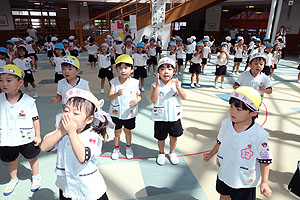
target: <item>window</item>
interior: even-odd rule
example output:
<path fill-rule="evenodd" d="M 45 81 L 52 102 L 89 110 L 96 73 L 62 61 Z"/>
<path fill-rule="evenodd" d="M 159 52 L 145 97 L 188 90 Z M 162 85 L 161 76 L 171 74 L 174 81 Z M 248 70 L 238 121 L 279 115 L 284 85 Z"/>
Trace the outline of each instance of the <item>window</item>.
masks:
<path fill-rule="evenodd" d="M 42 12 L 43 17 L 44 16 L 48 16 L 48 12 Z"/>
<path fill-rule="evenodd" d="M 49 16 L 56 16 L 56 12 L 49 12 Z"/>
<path fill-rule="evenodd" d="M 178 31 L 181 30 L 186 29 L 187 23 L 188 22 L 173 22 L 172 26 L 173 24 L 173 29 L 174 31 Z"/>
<path fill-rule="evenodd" d="M 27 11 L 12 11 L 12 15 L 29 15 L 29 12 Z"/>
<path fill-rule="evenodd" d="M 41 12 L 35 11 L 30 11 L 30 15 L 33 16 L 41 16 Z"/>

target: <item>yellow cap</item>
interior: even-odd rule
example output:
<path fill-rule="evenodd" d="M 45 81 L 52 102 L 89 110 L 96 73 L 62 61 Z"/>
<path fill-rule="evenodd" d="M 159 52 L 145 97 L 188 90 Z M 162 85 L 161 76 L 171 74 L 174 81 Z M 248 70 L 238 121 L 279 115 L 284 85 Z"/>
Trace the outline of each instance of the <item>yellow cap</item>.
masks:
<path fill-rule="evenodd" d="M 80 69 L 80 63 L 78 59 L 76 57 L 72 56 L 67 56 L 63 59 L 62 64 L 65 63 L 67 63 L 72 65 L 78 69 Z"/>
<path fill-rule="evenodd" d="M 230 94 L 231 97 L 236 98 L 242 101 L 248 106 L 249 106 L 256 111 L 258 111 L 261 103 L 261 97 L 259 92 L 255 89 L 251 87 L 246 86 L 242 86 L 238 88 L 235 91 Z"/>
<path fill-rule="evenodd" d="M 6 65 L 1 68 L 0 69 L 0 74 L 10 74 L 15 75 L 23 79 L 25 75 L 24 71 L 20 68 L 18 66 L 11 64 L 7 64 L 9 65 Z"/>
<path fill-rule="evenodd" d="M 119 56 L 118 57 L 115 62 L 116 62 L 116 65 L 120 63 L 125 63 L 133 65 L 133 60 L 130 56 L 126 54 L 123 54 Z"/>

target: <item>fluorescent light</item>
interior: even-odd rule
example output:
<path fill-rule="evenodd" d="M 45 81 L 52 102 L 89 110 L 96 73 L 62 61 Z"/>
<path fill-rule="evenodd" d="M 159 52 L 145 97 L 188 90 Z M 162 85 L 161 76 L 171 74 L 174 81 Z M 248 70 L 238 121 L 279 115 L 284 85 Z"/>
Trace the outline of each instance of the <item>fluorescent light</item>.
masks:
<path fill-rule="evenodd" d="M 67 10 L 69 8 L 62 7 L 61 10 Z"/>
<path fill-rule="evenodd" d="M 229 12 L 229 10 L 223 9 L 225 10 L 221 10 L 224 12 Z"/>
<path fill-rule="evenodd" d="M 42 3 L 36 2 L 35 1 L 34 5 L 42 5 Z"/>
<path fill-rule="evenodd" d="M 255 8 L 255 6 L 248 6 L 248 8 Z"/>
<path fill-rule="evenodd" d="M 256 14 L 262 14 L 262 12 L 256 12 Z"/>

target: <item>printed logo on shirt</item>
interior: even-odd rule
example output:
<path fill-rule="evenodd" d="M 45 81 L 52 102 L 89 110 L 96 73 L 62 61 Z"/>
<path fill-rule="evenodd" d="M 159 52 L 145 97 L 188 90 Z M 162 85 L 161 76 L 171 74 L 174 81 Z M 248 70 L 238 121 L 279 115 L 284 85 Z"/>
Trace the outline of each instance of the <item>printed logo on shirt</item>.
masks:
<path fill-rule="evenodd" d="M 19 112 L 18 119 L 25 119 L 26 117 L 25 111 L 23 110 L 22 110 Z"/>
<path fill-rule="evenodd" d="M 159 96 L 162 97 L 164 96 L 164 93 L 163 92 L 159 92 Z"/>
<path fill-rule="evenodd" d="M 89 141 L 89 142 L 93 142 L 95 144 L 96 143 L 96 139 L 94 139 L 94 140 L 90 138 Z"/>
<path fill-rule="evenodd" d="M 248 144 L 247 148 L 241 150 L 241 157 L 245 159 L 250 160 L 250 159 L 254 154 L 251 149 L 252 145 L 250 144 Z"/>
<path fill-rule="evenodd" d="M 118 115 L 118 110 L 114 109 L 113 108 L 112 112 L 114 115 Z"/>

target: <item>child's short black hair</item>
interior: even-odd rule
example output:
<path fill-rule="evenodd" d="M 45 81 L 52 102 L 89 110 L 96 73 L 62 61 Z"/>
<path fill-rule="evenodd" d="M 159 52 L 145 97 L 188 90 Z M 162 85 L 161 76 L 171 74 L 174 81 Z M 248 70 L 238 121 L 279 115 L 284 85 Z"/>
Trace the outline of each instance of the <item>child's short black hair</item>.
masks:
<path fill-rule="evenodd" d="M 116 41 L 116 44 L 122 44 L 124 42 L 120 41 Z"/>
<path fill-rule="evenodd" d="M 89 42 L 93 43 L 95 39 L 92 37 L 90 37 L 89 40 Z"/>
<path fill-rule="evenodd" d="M 266 63 L 266 59 L 262 57 L 258 57 L 253 59 L 249 62 L 251 65 L 254 60 L 259 60 L 257 61 L 263 60 L 265 65 Z"/>
<path fill-rule="evenodd" d="M 128 63 L 122 62 L 117 64 L 116 63 L 116 68 L 120 67 L 123 63 L 124 64 L 129 67 L 133 68 L 133 65 Z"/>
<path fill-rule="evenodd" d="M 254 110 L 250 108 L 252 107 L 248 106 L 242 101 L 236 98 L 232 97 L 229 99 L 229 103 L 230 105 L 234 104 L 235 107 L 240 108 L 243 110 L 247 110 L 251 113 L 252 112 L 254 112 Z M 253 121 L 258 117 L 258 113 L 256 116 L 252 117 Z"/>
<path fill-rule="evenodd" d="M 19 59 L 20 57 L 19 53 L 18 53 L 20 49 L 24 50 L 25 52 L 25 56 L 23 57 L 27 58 L 28 56 L 28 52 L 25 46 L 19 46 L 17 50 L 17 55 Z"/>
<path fill-rule="evenodd" d="M 62 55 L 63 56 L 67 55 L 66 54 L 64 49 L 61 50 L 63 50 Z M 54 48 L 54 52 L 53 52 L 56 57 L 58 57 L 57 53 L 56 52 Z"/>

